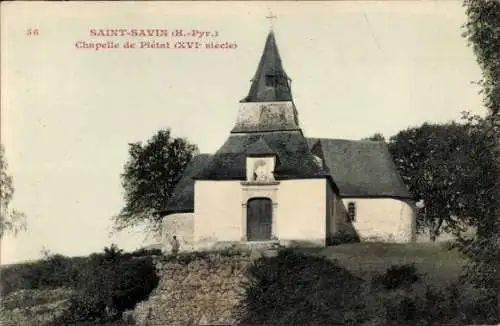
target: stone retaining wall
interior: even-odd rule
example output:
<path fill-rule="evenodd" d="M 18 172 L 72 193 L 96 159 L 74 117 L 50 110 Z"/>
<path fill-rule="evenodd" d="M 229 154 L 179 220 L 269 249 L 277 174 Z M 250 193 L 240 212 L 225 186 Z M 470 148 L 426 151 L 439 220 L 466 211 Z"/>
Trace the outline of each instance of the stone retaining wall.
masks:
<path fill-rule="evenodd" d="M 246 280 L 245 271 L 254 259 L 260 256 L 259 252 L 252 251 L 227 254 L 227 253 L 216 252 L 200 254 L 196 253 L 182 254 L 175 258 L 171 256 L 161 257 L 156 257 L 155 261 L 160 279 L 158 286 L 152 293 L 147 301 L 139 303 L 135 310 L 137 325 L 145 325 L 145 320 L 150 319 L 150 325 L 166 326 L 171 325 L 231 325 L 235 323 L 236 308 L 243 293 L 242 281 Z"/>

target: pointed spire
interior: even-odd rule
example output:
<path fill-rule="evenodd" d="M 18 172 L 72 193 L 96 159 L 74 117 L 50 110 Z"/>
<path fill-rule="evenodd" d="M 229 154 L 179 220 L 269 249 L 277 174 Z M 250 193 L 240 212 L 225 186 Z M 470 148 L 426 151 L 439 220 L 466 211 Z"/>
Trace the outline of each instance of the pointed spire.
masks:
<path fill-rule="evenodd" d="M 273 29 L 271 29 L 267 37 L 266 43 L 255 75 L 252 81 L 251 87 L 248 96 L 240 102 L 263 102 L 286 101 L 292 101 L 292 98 L 290 84 L 290 80 L 283 68 L 281 58 L 277 47 Z"/>

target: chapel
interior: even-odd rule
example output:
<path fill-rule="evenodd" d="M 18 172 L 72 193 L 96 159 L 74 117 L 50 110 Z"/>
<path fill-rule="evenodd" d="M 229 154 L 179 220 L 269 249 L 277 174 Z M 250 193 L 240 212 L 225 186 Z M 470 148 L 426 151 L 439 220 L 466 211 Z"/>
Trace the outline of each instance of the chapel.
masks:
<path fill-rule="evenodd" d="M 196 155 L 186 169 L 164 211 L 162 238 L 167 249 L 172 236 L 176 234 L 182 251 L 204 250 L 227 244 L 254 244 L 279 243 L 284 246 L 299 244 L 303 245 L 326 246 L 340 239 L 402 243 L 415 241 L 415 203 L 397 171 L 386 144 L 382 142 L 308 137 L 300 128 L 298 111 L 293 100 L 290 79 L 284 69 L 273 30 L 267 36 L 263 52 L 247 96 L 241 101 L 236 120 L 226 140 L 216 153 Z"/>

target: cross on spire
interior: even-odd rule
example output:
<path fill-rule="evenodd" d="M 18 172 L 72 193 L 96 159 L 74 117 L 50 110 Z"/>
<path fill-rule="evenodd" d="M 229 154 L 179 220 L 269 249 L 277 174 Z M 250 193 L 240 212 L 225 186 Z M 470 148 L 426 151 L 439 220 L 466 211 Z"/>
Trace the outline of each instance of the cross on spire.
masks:
<path fill-rule="evenodd" d="M 272 30 L 273 26 L 273 19 L 277 19 L 277 16 L 271 12 L 269 12 L 269 15 L 265 17 L 265 18 L 269 20 L 270 24 L 270 27 Z"/>

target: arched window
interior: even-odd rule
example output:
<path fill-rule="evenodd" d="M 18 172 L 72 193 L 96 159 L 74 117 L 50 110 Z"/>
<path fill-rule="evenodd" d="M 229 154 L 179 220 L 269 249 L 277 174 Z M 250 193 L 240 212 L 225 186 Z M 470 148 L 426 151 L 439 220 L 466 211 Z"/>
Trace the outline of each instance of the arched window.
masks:
<path fill-rule="evenodd" d="M 356 203 L 354 202 L 349 202 L 348 205 L 348 218 L 350 222 L 354 222 L 356 219 Z"/>

